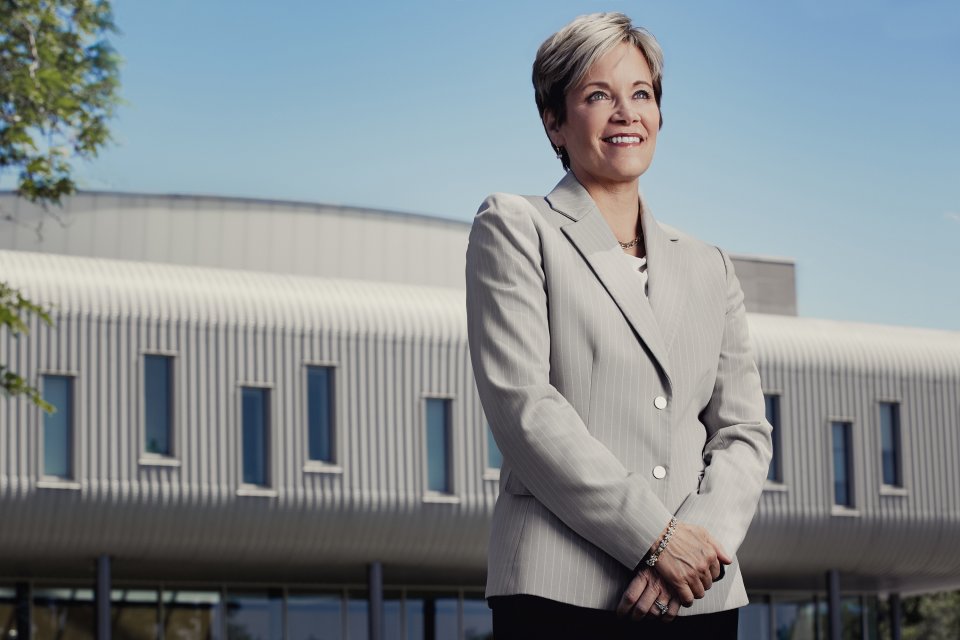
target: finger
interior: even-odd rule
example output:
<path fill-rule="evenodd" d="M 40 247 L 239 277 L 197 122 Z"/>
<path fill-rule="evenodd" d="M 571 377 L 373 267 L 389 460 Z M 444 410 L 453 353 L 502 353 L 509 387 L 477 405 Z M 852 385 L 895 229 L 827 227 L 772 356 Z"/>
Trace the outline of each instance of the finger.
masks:
<path fill-rule="evenodd" d="M 674 586 L 676 595 L 683 607 L 691 607 L 695 599 L 692 590 L 686 583 Z"/>
<path fill-rule="evenodd" d="M 617 607 L 616 611 L 618 615 L 623 616 L 630 614 L 635 604 L 639 600 L 649 581 L 646 572 L 641 572 L 629 583 Z"/>
<path fill-rule="evenodd" d="M 680 609 L 680 601 L 676 598 L 671 598 L 668 604 L 667 611 L 661 616 L 661 620 L 665 623 L 669 623 L 676 619 Z"/>
<path fill-rule="evenodd" d="M 712 540 L 714 549 L 720 562 L 729 565 L 733 563 L 733 559 L 723 548 L 721 544 Z"/>
<path fill-rule="evenodd" d="M 712 585 L 713 580 L 708 567 L 704 572 L 700 574 L 700 579 L 705 591 L 710 589 Z"/>
<path fill-rule="evenodd" d="M 719 580 L 722 574 L 722 565 L 718 557 L 717 560 L 711 563 L 710 570 L 711 578 L 714 583 Z"/>
<path fill-rule="evenodd" d="M 662 590 L 662 586 L 659 580 L 655 579 L 651 579 L 647 584 L 646 588 L 636 603 L 631 615 L 634 620 L 641 620 L 649 614 L 655 614 L 659 610 L 655 608 L 655 603 L 661 596 Z"/>
<path fill-rule="evenodd" d="M 705 596 L 706 590 L 703 585 L 698 574 L 694 573 L 690 581 L 689 586 L 693 595 L 695 599 L 700 599 Z"/>
<path fill-rule="evenodd" d="M 698 574 L 701 583 L 705 591 L 710 589 L 713 583 L 712 565 L 717 561 L 716 555 L 711 554 L 707 560 L 707 561 Z"/>

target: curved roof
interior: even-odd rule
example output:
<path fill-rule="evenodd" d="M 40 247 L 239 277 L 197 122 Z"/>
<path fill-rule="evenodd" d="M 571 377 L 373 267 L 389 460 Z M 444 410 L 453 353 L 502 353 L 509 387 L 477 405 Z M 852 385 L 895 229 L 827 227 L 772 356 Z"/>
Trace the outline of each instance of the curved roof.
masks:
<path fill-rule="evenodd" d="M 109 316 L 134 316 L 296 328 L 319 327 L 347 332 L 420 336 L 466 341 L 465 292 L 448 288 L 266 273 L 228 269 L 162 264 L 14 251 L 0 251 L 0 271 L 6 281 L 40 305 L 53 305 L 61 310 Z"/>
<path fill-rule="evenodd" d="M 381 334 L 419 335 L 466 340 L 465 291 L 447 288 L 358 280 L 328 278 L 15 251 L 0 251 L 0 273 L 39 303 L 55 303 L 60 309 L 110 315 L 128 315 L 291 327 L 315 327 Z M 767 363 L 789 363 L 794 365 L 837 366 L 859 370 L 897 370 L 903 372 L 960 377 L 960 332 L 760 314 L 748 315 L 757 359 Z"/>
<path fill-rule="evenodd" d="M 941 330 L 807 318 L 754 314 L 749 319 L 757 359 L 769 363 L 788 363 L 827 366 L 841 366 L 859 371 L 895 370 L 911 374 L 960 376 L 960 332 Z"/>

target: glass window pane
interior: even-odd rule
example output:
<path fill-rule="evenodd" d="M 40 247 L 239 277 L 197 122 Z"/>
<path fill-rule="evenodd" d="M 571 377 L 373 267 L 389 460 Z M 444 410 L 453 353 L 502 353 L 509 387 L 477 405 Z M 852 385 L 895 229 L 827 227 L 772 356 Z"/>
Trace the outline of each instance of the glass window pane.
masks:
<path fill-rule="evenodd" d="M 310 366 L 308 370 L 308 441 L 309 459 L 333 462 L 333 371 L 332 367 Z"/>
<path fill-rule="evenodd" d="M 841 636 L 843 640 L 862 640 L 862 610 L 861 601 L 858 596 L 842 597 L 841 604 L 841 621 L 842 629 Z"/>
<path fill-rule="evenodd" d="M 821 598 L 816 599 L 815 609 L 816 609 L 815 617 L 816 619 L 817 639 L 825 639 L 829 638 L 829 602 Z"/>
<path fill-rule="evenodd" d="M 899 452 L 900 440 L 899 417 L 899 403 L 880 403 L 880 418 L 882 454 L 883 483 L 892 486 L 901 486 L 900 473 L 900 457 Z"/>
<path fill-rule="evenodd" d="M 488 447 L 488 462 L 487 466 L 490 468 L 496 468 L 498 469 L 502 467 L 502 454 L 498 447 L 488 423 L 486 426 L 486 431 Z"/>
<path fill-rule="evenodd" d="M 172 357 L 159 355 L 144 355 L 144 374 L 145 448 L 146 452 L 164 455 L 172 455 L 171 439 L 172 423 Z"/>
<path fill-rule="evenodd" d="M 834 504 L 853 507 L 853 498 L 851 468 L 851 443 L 850 439 L 851 425 L 845 422 L 833 422 L 832 429 L 834 476 Z"/>
<path fill-rule="evenodd" d="M 348 594 L 347 610 L 348 624 L 348 636 L 349 640 L 367 640 L 369 637 L 369 623 L 368 619 L 369 611 L 369 604 L 365 593 L 357 592 Z"/>
<path fill-rule="evenodd" d="M 435 638 L 458 638 L 458 597 L 450 598 L 437 598 L 435 601 Z"/>
<path fill-rule="evenodd" d="M 489 640 L 493 639 L 492 626 L 492 613 L 484 598 L 480 595 L 475 597 L 465 596 L 463 602 L 464 636 L 466 640 Z"/>
<path fill-rule="evenodd" d="M 403 640 L 402 611 L 402 604 L 400 592 L 395 592 L 385 591 L 384 596 L 384 640 Z"/>
<path fill-rule="evenodd" d="M 187 639 L 208 640 L 220 640 L 221 599 L 219 591 L 186 591 L 172 590 L 163 592 L 164 626 L 164 640 L 183 640 Z"/>
<path fill-rule="evenodd" d="M 864 595 L 863 600 L 864 614 L 863 619 L 866 624 L 866 628 L 863 637 L 867 640 L 879 640 L 881 631 L 879 621 L 884 614 L 881 608 L 881 599 L 875 595 Z"/>
<path fill-rule="evenodd" d="M 815 604 L 812 600 L 786 601 L 779 601 L 774 604 L 775 624 L 775 638 L 778 640 L 782 639 L 786 640 L 796 638 L 814 638 L 814 634 L 816 614 Z"/>
<path fill-rule="evenodd" d="M 126 640 L 156 640 L 160 632 L 160 594 L 156 591 L 151 590 L 121 589 L 114 589 L 110 594 L 110 619 L 111 637 Z"/>
<path fill-rule="evenodd" d="M 268 469 L 269 403 L 268 388 L 242 387 L 243 479 L 244 483 L 264 486 L 268 484 Z"/>
<path fill-rule="evenodd" d="M 405 601 L 407 629 L 407 640 L 421 640 L 425 637 L 424 628 L 424 598 L 413 597 L 408 593 Z"/>
<path fill-rule="evenodd" d="M 92 589 L 35 589 L 33 596 L 32 619 L 34 632 L 33 637 L 37 640 L 53 639 L 72 640 L 93 640 L 95 636 L 95 609 Z"/>
<path fill-rule="evenodd" d="M 767 476 L 768 480 L 778 482 L 782 481 L 782 477 L 780 467 L 780 461 L 781 457 L 780 450 L 780 399 L 778 395 L 772 395 L 764 394 L 766 418 L 773 428 L 772 434 L 773 454 Z"/>
<path fill-rule="evenodd" d="M 447 592 L 408 591 L 406 600 L 407 612 L 407 640 L 421 640 L 427 637 L 426 630 L 433 629 L 433 638 L 458 638 L 458 596 Z"/>
<path fill-rule="evenodd" d="M 11 588 L 0 588 L 0 637 L 4 640 L 14 640 L 16 637 L 17 624 L 16 615 L 16 590 Z"/>
<path fill-rule="evenodd" d="M 226 605 L 227 617 L 227 640 L 270 640 L 283 637 L 283 596 L 281 590 L 274 589 L 258 592 L 228 591 Z"/>
<path fill-rule="evenodd" d="M 44 375 L 43 380 L 43 399 L 55 406 L 56 412 L 52 414 L 44 413 L 44 469 L 44 475 L 65 478 L 72 478 L 72 431 L 73 423 L 72 390 L 72 376 Z"/>
<path fill-rule="evenodd" d="M 449 446 L 450 442 L 449 423 L 449 400 L 433 398 L 428 398 L 427 403 L 427 436 L 428 458 L 428 488 L 432 491 L 449 493 L 451 489 L 449 461 Z"/>
<path fill-rule="evenodd" d="M 287 616 L 288 636 L 289 640 L 339 640 L 343 639 L 342 626 L 342 596 L 338 593 L 289 593 L 287 601 Z"/>
<path fill-rule="evenodd" d="M 761 598 L 751 597 L 751 603 L 739 610 L 738 636 L 739 640 L 770 640 L 770 604 Z"/>
<path fill-rule="evenodd" d="M 111 592 L 111 637 L 124 640 L 156 640 L 160 632 L 159 617 L 159 593 L 155 590 L 138 590 L 116 589 Z"/>

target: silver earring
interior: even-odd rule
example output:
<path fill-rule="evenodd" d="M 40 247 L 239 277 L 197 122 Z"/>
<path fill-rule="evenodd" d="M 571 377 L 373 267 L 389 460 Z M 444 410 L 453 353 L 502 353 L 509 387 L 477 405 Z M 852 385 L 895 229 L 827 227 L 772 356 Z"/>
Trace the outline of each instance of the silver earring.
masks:
<path fill-rule="evenodd" d="M 555 147 L 556 154 L 556 158 L 558 159 L 562 159 L 563 155 L 563 147 L 559 146 Z"/>

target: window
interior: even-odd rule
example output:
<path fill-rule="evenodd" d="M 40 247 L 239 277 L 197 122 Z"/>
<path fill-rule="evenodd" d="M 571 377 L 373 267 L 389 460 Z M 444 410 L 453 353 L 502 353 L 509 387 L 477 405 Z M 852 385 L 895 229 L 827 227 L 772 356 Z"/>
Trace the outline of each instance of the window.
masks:
<path fill-rule="evenodd" d="M 242 464 L 243 482 L 246 484 L 268 486 L 269 436 L 269 417 L 270 413 L 269 400 L 269 389 L 257 387 L 242 387 Z"/>
<path fill-rule="evenodd" d="M 426 429 L 428 469 L 428 490 L 436 492 L 451 493 L 452 488 L 450 464 L 451 437 L 450 428 L 450 400 L 438 398 L 427 398 L 426 403 Z"/>
<path fill-rule="evenodd" d="M 43 399 L 54 406 L 56 410 L 53 414 L 44 413 L 43 446 L 43 475 L 67 479 L 73 478 L 72 450 L 73 446 L 73 378 L 69 376 L 55 375 L 44 375 L 42 387 Z"/>
<path fill-rule="evenodd" d="M 308 459 L 329 462 L 334 462 L 333 434 L 334 414 L 333 395 L 334 372 L 332 367 L 324 366 L 307 366 L 307 381 Z"/>
<path fill-rule="evenodd" d="M 167 456 L 172 455 L 172 416 L 173 412 L 172 393 L 172 385 L 173 357 L 149 354 L 144 356 L 144 400 L 145 434 L 144 450 L 149 453 Z"/>
<path fill-rule="evenodd" d="M 902 487 L 900 444 L 900 418 L 899 403 L 893 402 L 880 402 L 881 453 L 882 461 L 883 485 Z"/>
<path fill-rule="evenodd" d="M 847 507 L 854 507 L 852 473 L 852 450 L 851 433 L 852 427 L 851 423 L 835 421 L 831 424 L 832 434 L 833 464 L 834 474 L 834 504 Z"/>
<path fill-rule="evenodd" d="M 228 589 L 225 606 L 228 637 L 242 639 L 267 638 L 284 638 L 283 623 L 283 592 L 280 588 L 251 591 Z"/>
<path fill-rule="evenodd" d="M 486 423 L 487 450 L 487 468 L 499 469 L 502 465 L 502 454 L 497 445 L 490 428 L 489 423 Z"/>
<path fill-rule="evenodd" d="M 775 482 L 782 482 L 781 457 L 780 434 L 780 395 L 764 394 L 765 406 L 765 416 L 767 420 L 773 428 L 772 435 L 772 443 L 773 453 L 768 471 L 767 480 Z"/>

